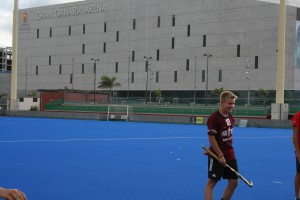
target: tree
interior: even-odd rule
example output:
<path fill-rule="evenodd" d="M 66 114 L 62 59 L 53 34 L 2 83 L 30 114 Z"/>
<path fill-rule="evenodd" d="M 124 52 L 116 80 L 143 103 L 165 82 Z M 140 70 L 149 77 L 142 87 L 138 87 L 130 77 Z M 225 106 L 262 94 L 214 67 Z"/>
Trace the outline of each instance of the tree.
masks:
<path fill-rule="evenodd" d="M 213 94 L 214 94 L 218 96 L 220 96 L 221 93 L 224 92 L 224 88 L 222 87 L 220 88 L 218 88 L 214 89 Z"/>
<path fill-rule="evenodd" d="M 4 103 L 2 99 L 6 96 L 8 95 L 5 93 L 0 93 L 0 109 L 1 111 L 3 108 L 1 105 L 1 104 L 5 104 Z"/>
<path fill-rule="evenodd" d="M 258 92 L 258 96 L 262 98 L 263 98 L 263 106 L 267 105 L 266 104 L 266 100 L 269 94 L 269 91 L 266 90 L 262 88 L 259 88 Z"/>
<path fill-rule="evenodd" d="M 156 98 L 156 102 L 160 104 L 161 104 L 162 99 L 160 98 L 162 97 L 160 88 L 158 88 L 158 89 L 154 91 L 154 95 Z"/>
<path fill-rule="evenodd" d="M 105 76 L 105 75 L 101 77 L 101 82 L 100 80 L 98 88 L 108 88 L 109 90 L 109 99 L 111 96 L 112 92 L 112 88 L 116 86 L 120 86 L 122 85 L 118 82 L 116 82 L 116 80 L 117 78 L 113 76 L 111 78 L 107 76 Z"/>
<path fill-rule="evenodd" d="M 4 98 L 4 97 L 8 95 L 5 93 L 0 93 L 0 99 Z"/>

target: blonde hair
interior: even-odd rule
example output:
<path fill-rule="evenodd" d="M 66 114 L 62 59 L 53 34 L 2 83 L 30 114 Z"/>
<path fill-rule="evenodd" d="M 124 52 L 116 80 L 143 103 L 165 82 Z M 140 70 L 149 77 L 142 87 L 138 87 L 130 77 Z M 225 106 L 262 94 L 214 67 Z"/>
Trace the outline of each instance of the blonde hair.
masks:
<path fill-rule="evenodd" d="M 220 96 L 220 103 L 222 103 L 229 99 L 231 100 L 232 99 L 236 100 L 238 97 L 230 91 L 225 91 L 221 93 Z"/>

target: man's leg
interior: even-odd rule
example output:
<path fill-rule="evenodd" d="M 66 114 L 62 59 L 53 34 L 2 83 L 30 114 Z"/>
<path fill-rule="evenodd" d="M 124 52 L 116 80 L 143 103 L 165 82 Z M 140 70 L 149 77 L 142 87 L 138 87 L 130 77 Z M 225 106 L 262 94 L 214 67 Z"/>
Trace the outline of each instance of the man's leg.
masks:
<path fill-rule="evenodd" d="M 224 191 L 223 196 L 223 198 L 221 199 L 226 200 L 230 200 L 238 184 L 238 179 L 228 179 L 228 184 Z"/>
<path fill-rule="evenodd" d="M 208 178 L 206 186 L 204 192 L 204 196 L 205 194 L 204 199 L 207 200 L 213 200 L 213 191 L 215 186 L 217 182 L 209 178 Z"/>
<path fill-rule="evenodd" d="M 294 183 L 295 194 L 295 198 L 299 198 L 300 183 L 300 172 L 296 172 Z"/>

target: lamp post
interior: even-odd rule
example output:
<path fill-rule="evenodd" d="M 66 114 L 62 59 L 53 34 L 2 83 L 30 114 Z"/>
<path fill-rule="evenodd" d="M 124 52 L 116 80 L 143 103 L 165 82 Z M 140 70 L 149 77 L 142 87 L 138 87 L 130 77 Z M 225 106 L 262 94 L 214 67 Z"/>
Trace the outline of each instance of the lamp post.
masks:
<path fill-rule="evenodd" d="M 26 61 L 26 69 L 25 82 L 25 96 L 27 96 L 27 78 L 28 74 L 27 65 L 27 58 L 25 59 Z"/>
<path fill-rule="evenodd" d="M 249 67 L 250 69 L 249 61 L 247 60 L 244 61 L 247 63 L 246 68 L 246 73 L 245 71 L 247 82 L 248 87 L 247 85 L 248 88 L 247 95 L 247 107 L 250 106 L 250 91 L 249 84 L 250 78 L 250 74 Z"/>
<path fill-rule="evenodd" d="M 127 92 L 127 100 L 129 97 L 129 91 L 130 77 L 130 57 L 128 57 L 128 77 L 127 82 L 128 80 L 128 84 L 127 87 L 128 85 Z"/>
<path fill-rule="evenodd" d="M 149 102 L 151 103 L 151 97 L 152 99 L 151 92 L 152 94 L 151 86 L 151 82 L 153 78 L 152 75 L 155 73 L 151 72 L 150 74 L 150 92 L 149 97 L 150 95 L 149 99 L 150 98 Z M 151 71 L 151 69 L 149 70 Z"/>
<path fill-rule="evenodd" d="M 196 103 L 196 55 L 195 57 L 195 69 L 194 76 L 195 74 L 194 81 L 194 106 Z"/>
<path fill-rule="evenodd" d="M 73 89 L 73 84 L 74 80 L 73 82 L 74 76 L 74 58 L 72 58 L 72 72 L 71 77 L 72 91 Z"/>
<path fill-rule="evenodd" d="M 211 57 L 214 55 L 210 54 L 207 53 L 202 55 L 205 56 L 207 60 L 206 63 L 207 64 L 206 67 L 206 81 L 205 96 L 205 104 L 207 107 L 207 98 L 208 84 L 208 65 L 209 57 Z"/>
<path fill-rule="evenodd" d="M 94 61 L 94 103 L 95 105 L 95 100 L 96 98 L 95 99 L 96 87 L 96 62 L 101 60 L 99 59 L 97 59 L 91 58 L 92 61 Z"/>
<path fill-rule="evenodd" d="M 146 100 L 146 105 L 147 103 L 147 101 L 148 97 L 147 99 L 148 95 L 148 76 L 149 68 L 148 70 L 149 66 L 149 60 L 153 58 L 151 57 L 144 56 L 144 57 L 146 60 L 145 64 L 147 77 L 146 78 L 146 92 L 145 96 Z"/>

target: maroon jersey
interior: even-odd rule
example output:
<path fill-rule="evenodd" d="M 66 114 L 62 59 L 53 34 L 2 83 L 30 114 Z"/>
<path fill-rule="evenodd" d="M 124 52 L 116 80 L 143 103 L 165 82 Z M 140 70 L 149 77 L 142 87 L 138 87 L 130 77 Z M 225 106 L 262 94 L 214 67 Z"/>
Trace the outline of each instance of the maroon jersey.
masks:
<path fill-rule="evenodd" d="M 227 117 L 225 117 L 218 111 L 216 111 L 209 117 L 207 122 L 208 130 L 208 135 L 212 135 L 215 136 L 217 142 L 226 160 L 231 160 L 236 159 L 233 146 L 232 145 L 232 131 L 234 123 L 234 119 L 232 115 L 230 114 L 229 113 Z M 213 147 L 210 147 L 210 150 L 213 151 Z"/>
<path fill-rule="evenodd" d="M 298 142 L 300 146 L 300 111 L 296 113 L 293 118 L 292 123 L 293 126 L 298 128 Z"/>

